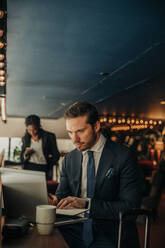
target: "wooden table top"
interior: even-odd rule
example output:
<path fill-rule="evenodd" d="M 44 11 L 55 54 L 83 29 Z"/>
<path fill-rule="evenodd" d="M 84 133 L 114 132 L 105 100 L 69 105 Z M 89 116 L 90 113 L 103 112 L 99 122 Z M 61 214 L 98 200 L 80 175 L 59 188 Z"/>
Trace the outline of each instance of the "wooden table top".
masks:
<path fill-rule="evenodd" d="M 15 248 L 34 248 L 32 247 L 39 248 L 69 248 L 58 229 L 56 228 L 54 228 L 54 230 L 52 234 L 50 235 L 42 235 L 38 234 L 37 229 L 37 227 L 31 227 L 28 232 L 28 233 L 23 236 L 18 238 L 6 239 L 6 240 L 2 238 L 1 245 L 0 247 L 2 248 L 6 248 L 10 247 Z"/>

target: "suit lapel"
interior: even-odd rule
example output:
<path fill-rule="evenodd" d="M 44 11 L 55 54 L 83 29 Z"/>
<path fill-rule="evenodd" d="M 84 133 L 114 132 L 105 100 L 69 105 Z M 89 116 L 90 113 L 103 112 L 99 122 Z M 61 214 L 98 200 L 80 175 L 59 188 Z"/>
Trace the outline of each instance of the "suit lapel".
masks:
<path fill-rule="evenodd" d="M 74 169 L 74 179 L 77 183 L 75 184 L 76 186 L 75 192 L 77 196 L 80 196 L 81 192 L 81 186 L 82 170 L 82 153 L 78 151 L 77 151 L 75 155 L 73 163 Z"/>
<path fill-rule="evenodd" d="M 101 186 L 104 181 L 105 177 L 106 174 L 109 169 L 113 167 L 113 157 L 111 142 L 108 140 L 107 139 L 105 146 L 104 146 L 102 154 L 100 159 L 97 173 L 96 177 L 95 192 L 96 193 L 97 191 L 97 187 L 99 190 Z"/>

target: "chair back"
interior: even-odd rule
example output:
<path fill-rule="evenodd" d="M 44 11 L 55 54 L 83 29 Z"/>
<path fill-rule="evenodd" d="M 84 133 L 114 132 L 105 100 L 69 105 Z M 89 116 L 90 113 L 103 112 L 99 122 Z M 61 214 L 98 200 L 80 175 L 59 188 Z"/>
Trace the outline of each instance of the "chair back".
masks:
<path fill-rule="evenodd" d="M 143 215 L 145 218 L 145 233 L 144 244 L 144 248 L 149 248 L 150 246 L 150 232 L 151 220 L 152 212 L 150 210 L 140 209 L 133 209 L 129 211 L 124 213 L 120 212 L 119 215 L 119 227 L 118 240 L 118 244 L 117 248 L 121 248 L 121 243 L 122 231 L 123 221 L 127 221 L 127 217 L 133 217 L 137 218 L 138 216 Z"/>

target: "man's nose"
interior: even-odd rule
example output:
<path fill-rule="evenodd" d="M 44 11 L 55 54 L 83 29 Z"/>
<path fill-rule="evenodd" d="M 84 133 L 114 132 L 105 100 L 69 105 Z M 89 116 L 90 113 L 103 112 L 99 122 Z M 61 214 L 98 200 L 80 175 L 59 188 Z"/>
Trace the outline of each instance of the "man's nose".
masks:
<path fill-rule="evenodd" d="M 73 142 L 76 143 L 80 140 L 79 136 L 76 134 L 74 134 L 73 137 Z"/>

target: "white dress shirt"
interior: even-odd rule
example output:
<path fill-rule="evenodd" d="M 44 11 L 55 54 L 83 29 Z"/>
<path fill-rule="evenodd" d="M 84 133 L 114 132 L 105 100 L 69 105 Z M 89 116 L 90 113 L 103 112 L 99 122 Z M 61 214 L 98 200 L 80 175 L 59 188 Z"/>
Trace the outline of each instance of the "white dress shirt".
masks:
<path fill-rule="evenodd" d="M 39 139 L 39 141 L 34 141 L 32 138 L 31 141 L 31 147 L 34 151 L 34 153 L 32 153 L 30 157 L 29 162 L 37 164 L 41 164 L 45 165 L 47 163 L 42 150 L 42 139 Z"/>

